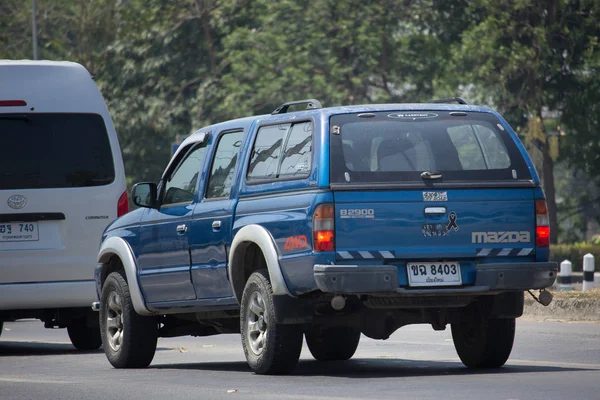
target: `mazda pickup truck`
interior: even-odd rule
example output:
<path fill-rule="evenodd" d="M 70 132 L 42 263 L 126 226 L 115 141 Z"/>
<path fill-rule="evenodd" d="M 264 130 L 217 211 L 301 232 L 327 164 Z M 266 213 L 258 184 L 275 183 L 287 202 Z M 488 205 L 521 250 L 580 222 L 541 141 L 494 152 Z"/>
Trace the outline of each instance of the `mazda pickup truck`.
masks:
<path fill-rule="evenodd" d="M 159 337 L 240 333 L 244 353 L 251 368 L 258 374 L 289 374 L 297 364 L 304 339 L 316 360 L 345 360 L 352 357 L 362 336 L 384 340 L 400 327 L 411 324 L 429 324 L 437 331 L 450 325 L 455 348 L 464 365 L 473 369 L 502 367 L 510 355 L 515 334 L 515 319 L 523 314 L 524 291 L 543 290 L 553 284 L 558 268 L 549 259 L 549 225 L 545 197 L 534 167 L 517 135 L 501 115 L 487 107 L 468 105 L 461 100 L 416 104 L 361 105 L 325 108 L 313 99 L 283 104 L 270 114 L 238 119 L 204 127 L 182 142 L 158 183 L 138 183 L 131 194 L 138 209 L 115 220 L 104 232 L 95 275 L 102 340 L 107 358 L 115 368 L 144 367 L 152 362 Z"/>

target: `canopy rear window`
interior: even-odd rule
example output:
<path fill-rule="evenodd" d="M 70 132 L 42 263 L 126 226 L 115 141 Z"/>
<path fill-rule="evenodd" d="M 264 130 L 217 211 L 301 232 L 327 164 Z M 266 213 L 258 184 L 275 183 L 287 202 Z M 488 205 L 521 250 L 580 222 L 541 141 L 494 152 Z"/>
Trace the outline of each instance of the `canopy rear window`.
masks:
<path fill-rule="evenodd" d="M 331 117 L 331 183 L 384 183 L 423 182 L 422 173 L 429 172 L 443 175 L 437 182 L 502 181 L 530 180 L 531 176 L 524 160 L 510 135 L 493 114 L 481 113 L 462 113 L 420 111 L 416 112 L 382 112 L 366 114 L 345 114 Z"/>
<path fill-rule="evenodd" d="M 115 180 L 115 172 L 110 144 L 103 118 L 96 114 L 46 113 L 28 114 L 0 114 L 0 158 L 2 165 L 0 172 L 0 189 L 26 189 L 82 187 L 107 185 Z"/>

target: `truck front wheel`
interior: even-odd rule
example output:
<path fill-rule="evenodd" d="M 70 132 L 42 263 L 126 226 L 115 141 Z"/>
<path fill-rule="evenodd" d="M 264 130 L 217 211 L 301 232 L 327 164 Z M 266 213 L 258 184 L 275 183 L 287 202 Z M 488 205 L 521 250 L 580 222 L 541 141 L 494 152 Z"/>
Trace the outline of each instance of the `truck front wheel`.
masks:
<path fill-rule="evenodd" d="M 456 351 L 464 365 L 470 368 L 497 368 L 503 366 L 508 359 L 512 350 L 515 334 L 515 318 L 496 319 L 492 318 L 481 317 L 462 320 L 451 325 L 452 335 Z"/>
<path fill-rule="evenodd" d="M 157 344 L 158 330 L 158 324 L 156 318 L 141 316 L 135 312 L 131 298 L 128 284 L 120 270 L 110 274 L 107 278 L 102 289 L 100 315 L 100 330 L 105 353 L 110 363 L 116 368 L 140 368 L 147 367 L 151 362 L 154 356 Z"/>
<path fill-rule="evenodd" d="M 273 375 L 286 374 L 292 371 L 298 362 L 302 346 L 302 330 L 296 325 L 279 324 L 275 320 L 272 289 L 267 271 L 260 270 L 253 273 L 246 283 L 242 297 L 240 317 L 240 326 L 243 349 L 249 366 L 258 374 L 269 374 Z"/>

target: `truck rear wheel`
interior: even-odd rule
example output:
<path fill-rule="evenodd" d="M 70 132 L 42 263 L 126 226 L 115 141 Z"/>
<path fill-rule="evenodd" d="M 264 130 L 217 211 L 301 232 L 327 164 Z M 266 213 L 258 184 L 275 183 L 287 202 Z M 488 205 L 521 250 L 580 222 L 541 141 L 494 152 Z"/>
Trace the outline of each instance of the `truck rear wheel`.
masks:
<path fill-rule="evenodd" d="M 253 272 L 246 283 L 242 297 L 240 317 L 240 326 L 243 349 L 249 366 L 258 374 L 280 375 L 289 373 L 294 369 L 298 362 L 302 347 L 302 330 L 296 325 L 286 325 L 277 323 L 274 318 L 275 314 L 274 310 L 272 289 L 266 269 Z"/>
<path fill-rule="evenodd" d="M 451 329 L 455 348 L 460 358 L 464 365 L 470 368 L 497 368 L 503 366 L 508 359 L 512 350 L 515 334 L 515 318 L 498 319 L 481 317 L 483 318 L 474 318 L 458 322 L 452 324 Z"/>
<path fill-rule="evenodd" d="M 361 332 L 351 327 L 336 327 L 324 328 L 312 327 L 305 335 L 308 348 L 315 359 L 321 361 L 338 361 L 350 359 L 354 354 L 358 346 Z"/>
<path fill-rule="evenodd" d="M 116 368 L 144 368 L 150 364 L 156 351 L 158 332 L 158 324 L 156 318 L 141 316 L 135 312 L 131 299 L 128 284 L 121 272 L 113 272 L 107 278 L 102 289 L 100 315 L 100 330 L 105 353 L 110 363 Z"/>

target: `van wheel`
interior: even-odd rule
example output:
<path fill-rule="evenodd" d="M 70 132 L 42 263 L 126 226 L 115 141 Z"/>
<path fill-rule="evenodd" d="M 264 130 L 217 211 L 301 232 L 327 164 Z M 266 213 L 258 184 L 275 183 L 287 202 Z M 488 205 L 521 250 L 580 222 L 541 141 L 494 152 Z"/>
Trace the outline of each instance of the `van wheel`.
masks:
<path fill-rule="evenodd" d="M 311 353 L 316 360 L 323 361 L 338 361 L 350 359 L 354 354 L 358 346 L 360 339 L 360 331 L 350 327 L 336 327 L 324 328 L 312 327 L 305 335 L 307 345 Z"/>
<path fill-rule="evenodd" d="M 156 318 L 140 316 L 135 311 L 131 299 L 127 281 L 124 278 L 121 271 L 111 273 L 107 278 L 102 289 L 100 315 L 100 330 L 105 353 L 110 363 L 116 368 L 144 368 L 150 364 L 156 351 L 158 332 L 158 324 Z"/>
<path fill-rule="evenodd" d="M 67 333 L 74 347 L 79 350 L 93 350 L 97 349 L 102 345 L 102 341 L 99 326 L 88 326 L 85 319 L 76 319 L 67 326 Z"/>
<path fill-rule="evenodd" d="M 515 318 L 498 319 L 490 318 L 474 318 L 451 324 L 452 335 L 456 351 L 464 365 L 470 368 L 497 368 L 503 366 L 508 359 L 512 350 L 515 334 Z"/>
<path fill-rule="evenodd" d="M 296 325 L 279 324 L 275 322 L 272 288 L 266 270 L 260 270 L 253 273 L 248 280 L 243 291 L 241 305 L 240 326 L 243 349 L 249 366 L 258 374 L 269 374 L 276 375 L 289 373 L 294 369 L 298 362 L 302 346 L 302 330 Z"/>

